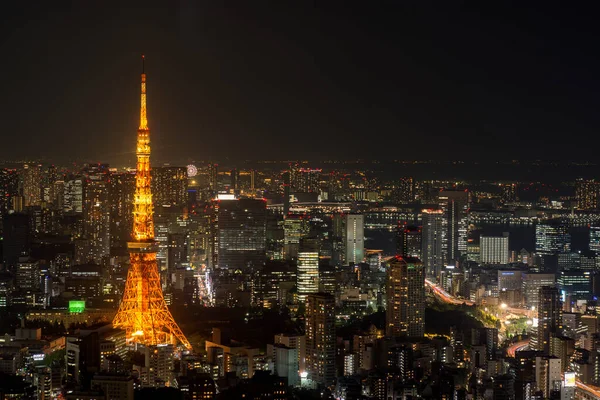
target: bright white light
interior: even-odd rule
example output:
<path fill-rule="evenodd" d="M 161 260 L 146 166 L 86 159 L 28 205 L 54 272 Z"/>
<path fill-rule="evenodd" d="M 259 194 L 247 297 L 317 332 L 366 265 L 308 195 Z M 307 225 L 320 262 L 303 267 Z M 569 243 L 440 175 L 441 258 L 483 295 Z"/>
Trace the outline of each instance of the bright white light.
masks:
<path fill-rule="evenodd" d="M 506 303 L 503 303 L 499 306 L 503 309 L 506 309 L 508 307 Z"/>
<path fill-rule="evenodd" d="M 300 373 L 300 377 L 303 379 L 307 378 L 308 374 L 306 371 L 304 371 Z"/>
<path fill-rule="evenodd" d="M 508 320 L 506 322 L 505 320 L 505 325 L 510 325 L 511 322 Z"/>
<path fill-rule="evenodd" d="M 531 320 L 527 320 L 526 323 L 528 325 L 532 325 L 533 323 L 533 321 Z"/>

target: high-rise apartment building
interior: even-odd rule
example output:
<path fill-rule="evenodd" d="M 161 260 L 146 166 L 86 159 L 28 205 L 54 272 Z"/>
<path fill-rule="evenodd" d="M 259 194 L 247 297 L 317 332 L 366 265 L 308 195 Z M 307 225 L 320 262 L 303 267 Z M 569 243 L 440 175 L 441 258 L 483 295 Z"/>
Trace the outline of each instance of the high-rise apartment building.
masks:
<path fill-rule="evenodd" d="M 488 236 L 480 235 L 480 261 L 482 264 L 501 265 L 505 265 L 509 263 L 509 236 L 508 232 L 504 232 L 502 236 Z"/>
<path fill-rule="evenodd" d="M 236 200 L 216 200 L 214 204 L 215 211 L 213 225 L 214 232 L 213 239 L 213 257 L 216 261 L 216 265 L 220 268 L 239 268 L 244 269 L 264 265 L 266 250 L 266 202 L 261 199 L 238 199 Z"/>
<path fill-rule="evenodd" d="M 364 215 L 360 214 L 347 214 L 345 220 L 345 242 L 346 264 L 357 264 L 363 261 L 364 257 Z"/>
<path fill-rule="evenodd" d="M 559 290 L 555 287 L 544 286 L 540 289 L 537 307 L 538 323 L 536 339 L 537 339 L 537 350 L 542 351 L 546 354 L 550 354 L 550 340 L 553 335 L 562 335 L 562 308 Z"/>
<path fill-rule="evenodd" d="M 321 385 L 328 387 L 332 386 L 335 380 L 336 370 L 336 346 L 335 323 L 335 299 L 332 295 L 321 293 L 308 294 L 306 301 L 305 326 L 306 353 L 305 354 L 306 370 L 309 379 Z"/>
<path fill-rule="evenodd" d="M 404 336 L 411 337 L 420 337 L 424 336 L 425 310 L 425 269 L 421 261 L 415 258 L 396 256 L 389 261 L 387 268 L 386 291 L 387 306 L 386 317 L 386 335 L 390 337 Z"/>
<path fill-rule="evenodd" d="M 319 290 L 319 239 L 305 238 L 300 240 L 300 251 L 298 252 L 297 269 L 297 286 L 298 300 L 300 303 L 304 303 L 308 294 L 313 293 L 317 293 Z"/>
<path fill-rule="evenodd" d="M 443 190 L 438 195 L 438 204 L 443 213 L 442 226 L 443 224 L 442 234 L 442 251 L 445 257 L 445 261 L 451 263 L 459 259 L 461 255 L 466 254 L 467 246 L 467 214 L 469 206 L 469 192 L 466 190 Z"/>
<path fill-rule="evenodd" d="M 22 187 L 25 207 L 39 205 L 42 199 L 42 169 L 41 165 L 35 164 L 25 164 L 23 167 L 23 178 Z"/>
<path fill-rule="evenodd" d="M 301 168 L 298 163 L 290 165 L 290 171 L 289 169 L 291 191 L 298 193 L 319 193 L 319 182 L 322 169 Z"/>
<path fill-rule="evenodd" d="M 594 180 L 577 179 L 575 186 L 575 194 L 577 206 L 577 210 L 594 210 L 598 208 L 598 200 L 599 196 L 600 184 Z"/>
<path fill-rule="evenodd" d="M 442 210 L 424 209 L 422 212 L 422 221 L 423 225 L 422 238 L 422 261 L 425 267 L 427 275 L 434 278 L 438 276 L 445 261 L 442 254 L 443 226 L 442 222 L 443 216 Z"/>
<path fill-rule="evenodd" d="M 188 180 L 186 167 L 161 166 L 163 167 L 154 167 L 151 172 L 152 178 L 152 184 L 153 202 L 158 206 L 182 206 L 186 204 L 187 200 L 187 186 Z"/>
<path fill-rule="evenodd" d="M 551 395 L 553 391 L 560 393 L 561 385 L 561 359 L 556 357 L 540 356 L 536 357 L 535 370 L 535 379 L 537 386 L 537 390 L 541 391 L 543 395 L 542 398 L 547 399 L 552 397 Z"/>

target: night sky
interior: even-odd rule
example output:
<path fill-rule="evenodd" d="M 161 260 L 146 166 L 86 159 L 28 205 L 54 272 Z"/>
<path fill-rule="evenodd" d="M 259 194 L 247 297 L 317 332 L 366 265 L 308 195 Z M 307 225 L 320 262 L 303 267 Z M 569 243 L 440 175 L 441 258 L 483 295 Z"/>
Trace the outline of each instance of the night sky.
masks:
<path fill-rule="evenodd" d="M 489 1 L 392 2 L 284 1 L 148 1 L 138 2 L 74 1 L 13 2 L 0 11 L 0 89 L 1 159 L 45 157 L 57 163 L 76 159 L 121 163 L 131 161 L 138 121 L 140 53 L 147 54 L 149 121 L 154 145 L 153 156 L 156 161 L 263 159 L 349 159 L 356 158 L 405 159 L 588 159 L 599 162 L 600 32 L 597 9 L 565 9 L 545 3 L 527 6 Z"/>

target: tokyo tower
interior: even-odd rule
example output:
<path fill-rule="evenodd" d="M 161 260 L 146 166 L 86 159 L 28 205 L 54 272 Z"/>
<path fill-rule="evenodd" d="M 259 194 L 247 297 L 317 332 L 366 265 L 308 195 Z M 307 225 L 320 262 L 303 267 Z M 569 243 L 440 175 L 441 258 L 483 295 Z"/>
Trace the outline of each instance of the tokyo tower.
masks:
<path fill-rule="evenodd" d="M 146 345 L 171 344 L 176 345 L 179 340 L 187 349 L 191 350 L 190 344 L 176 323 L 168 308 L 163 296 L 156 258 L 157 245 L 154 239 L 153 207 L 151 190 L 150 159 L 150 132 L 147 121 L 146 98 L 146 75 L 144 71 L 144 56 L 142 55 L 141 94 L 140 124 L 137 134 L 137 158 L 136 187 L 134 199 L 133 224 L 133 241 L 128 243 L 131 264 L 128 273 L 123 296 L 119 309 L 113 321 L 113 327 L 125 330 L 127 342 Z"/>

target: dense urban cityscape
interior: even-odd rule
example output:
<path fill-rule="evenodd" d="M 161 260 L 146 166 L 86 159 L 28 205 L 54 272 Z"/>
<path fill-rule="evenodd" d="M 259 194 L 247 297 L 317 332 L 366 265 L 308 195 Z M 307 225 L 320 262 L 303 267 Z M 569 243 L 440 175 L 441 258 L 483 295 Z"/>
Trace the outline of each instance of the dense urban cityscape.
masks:
<path fill-rule="evenodd" d="M 462 3 L 421 8 L 407 4 L 313 2 L 244 2 L 222 5 L 217 2 L 147 2 L 140 6 L 113 7 L 89 2 L 7 7 L 0 20 L 7 33 L 0 36 L 2 88 L 0 166 L 0 399 L 47 400 L 242 400 L 600 400 L 600 161 L 597 155 L 597 73 L 600 63 L 588 50 L 600 40 L 581 11 L 572 20 L 569 11 Z"/>
<path fill-rule="evenodd" d="M 600 183 L 585 178 L 554 185 L 542 182 L 423 180 L 404 175 L 390 180 L 380 177 L 373 163 L 354 169 L 332 161 L 321 169 L 308 162 L 257 163 L 258 167 L 199 162 L 185 166 L 157 165 L 150 168 L 151 144 L 146 105 L 146 73 L 141 74 L 141 99 L 136 168 L 113 168 L 103 162 L 64 167 L 36 162 L 11 163 L 0 170 L 0 210 L 2 214 L 2 272 L 0 278 L 0 392 L 4 398 L 129 399 L 168 395 L 184 399 L 272 398 L 407 399 L 412 398 L 479 399 L 600 398 L 600 331 L 596 309 L 600 280 Z"/>

